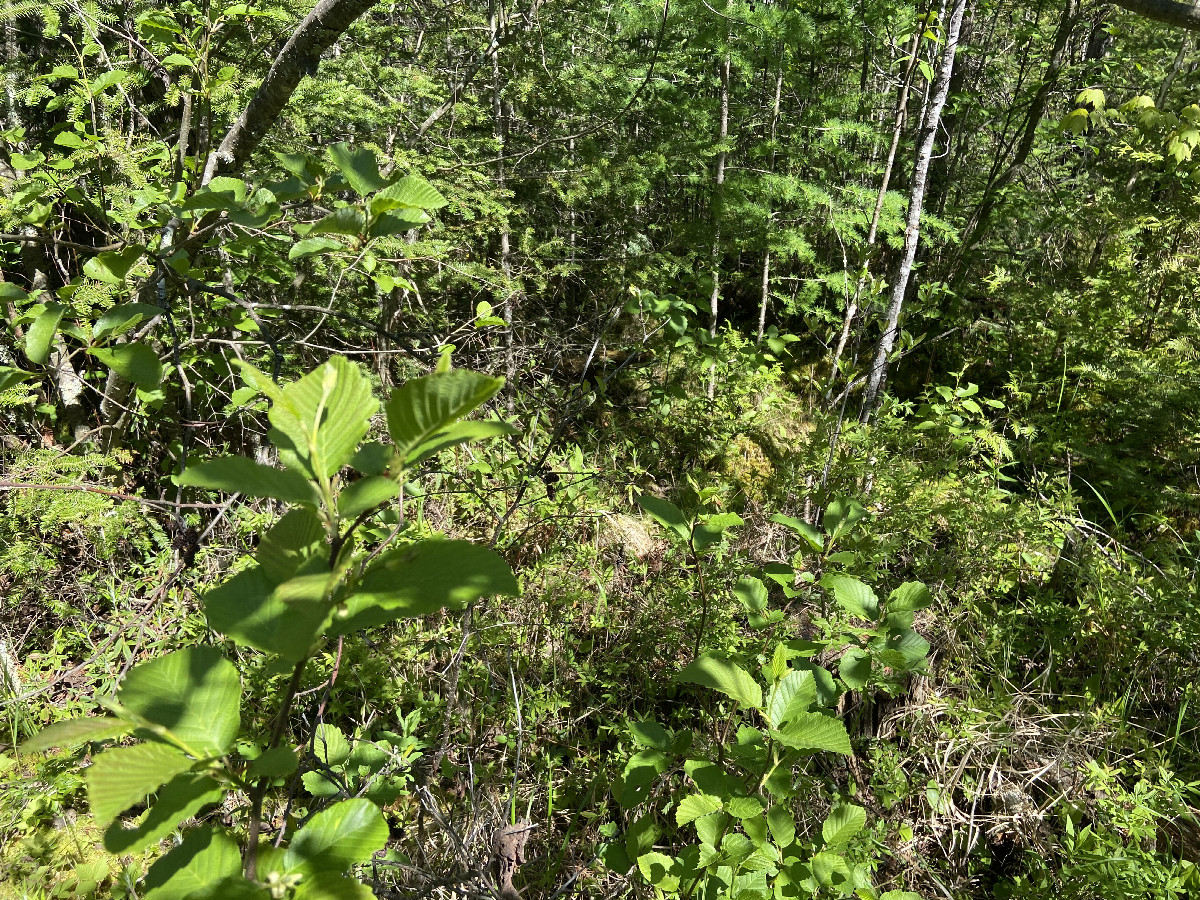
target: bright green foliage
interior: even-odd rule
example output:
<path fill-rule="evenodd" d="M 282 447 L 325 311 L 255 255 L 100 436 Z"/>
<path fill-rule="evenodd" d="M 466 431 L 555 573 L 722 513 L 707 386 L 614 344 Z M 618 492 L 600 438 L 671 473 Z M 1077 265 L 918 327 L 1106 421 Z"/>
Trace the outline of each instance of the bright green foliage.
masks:
<path fill-rule="evenodd" d="M 281 387 L 248 365 L 247 380 L 271 399 L 272 437 L 290 470 L 282 471 L 235 456 L 190 468 L 180 483 L 299 503 L 262 537 L 257 562 L 208 594 L 206 605 L 210 625 L 239 644 L 275 655 L 302 668 L 325 633 L 342 634 L 405 616 L 418 616 L 494 594 L 518 594 L 512 571 L 494 552 L 464 541 L 424 540 L 382 553 L 356 555 L 352 532 L 361 517 L 345 528 L 344 522 L 393 500 L 410 465 L 472 437 L 458 428 L 459 420 L 494 394 L 500 382 L 450 370 L 408 382 L 400 407 L 423 412 L 389 422 L 396 440 L 387 477 L 370 476 L 391 486 L 387 491 L 342 489 L 338 474 L 359 448 L 378 405 L 358 368 L 339 356 L 298 381 Z M 158 839 L 231 790 L 264 791 L 273 779 L 295 770 L 298 761 L 278 728 L 271 745 L 244 768 L 229 754 L 241 732 L 242 685 L 237 669 L 218 647 L 197 645 L 133 666 L 110 705 L 117 718 L 76 720 L 53 726 L 24 744 L 23 751 L 45 750 L 54 745 L 115 739 L 132 729 L 143 743 L 105 748 L 86 771 L 92 816 L 103 826 L 152 793 L 157 797 L 134 829 L 114 821 L 104 836 L 111 853 L 135 851 Z M 285 853 L 272 855 L 256 872 L 260 884 L 288 878 L 306 897 L 358 896 L 362 887 L 343 874 L 382 847 L 389 830 L 374 799 L 346 799 L 314 815 L 293 837 Z M 225 891 L 227 879 L 240 877 L 240 857 L 231 838 L 206 828 L 197 830 L 155 864 L 147 878 L 151 895 L 185 897 Z M 351 759 L 351 746 L 338 728 L 323 724 L 314 733 L 318 759 L 331 768 Z M 387 756 L 368 753 L 364 745 L 357 764 L 379 768 Z M 473 385 L 448 405 L 447 385 Z M 328 795 L 317 781 L 305 780 L 316 796 Z M 290 692 L 283 699 L 285 713 L 293 698 Z"/>

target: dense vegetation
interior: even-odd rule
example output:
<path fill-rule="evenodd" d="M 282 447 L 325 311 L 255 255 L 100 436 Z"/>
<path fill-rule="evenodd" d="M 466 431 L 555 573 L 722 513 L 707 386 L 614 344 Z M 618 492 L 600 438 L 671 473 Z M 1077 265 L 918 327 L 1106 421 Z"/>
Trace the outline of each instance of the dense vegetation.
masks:
<path fill-rule="evenodd" d="M 0 722 L 0 898 L 656 897 L 677 898 L 1156 898 L 1200 896 L 1200 721 L 1195 674 L 1200 643 L 1200 151 L 1200 12 L 1167 0 L 1139 14 L 1092 2 L 677 0 L 468 4 L 187 0 L 11 0 L 0 7 Z"/>

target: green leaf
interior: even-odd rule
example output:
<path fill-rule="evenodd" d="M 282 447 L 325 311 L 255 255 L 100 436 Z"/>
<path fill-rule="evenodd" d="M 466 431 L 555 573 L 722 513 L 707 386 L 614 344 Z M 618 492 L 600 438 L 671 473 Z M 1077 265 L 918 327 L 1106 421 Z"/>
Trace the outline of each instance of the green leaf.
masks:
<path fill-rule="evenodd" d="M 358 591 L 347 600 L 345 607 L 335 618 L 331 634 L 342 634 L 402 617 L 423 616 L 447 606 L 456 608 L 485 596 L 496 594 L 519 596 L 519 586 L 507 562 L 491 550 L 466 541 L 453 541 L 434 539 L 383 554 L 367 569 L 360 582 Z"/>
<path fill-rule="evenodd" d="M 351 751 L 350 745 L 344 734 L 338 727 L 325 723 L 318 725 L 315 731 L 313 748 L 315 755 L 318 760 L 331 767 L 339 766 L 349 758 Z"/>
<path fill-rule="evenodd" d="M 838 498 L 831 502 L 825 511 L 822 522 L 824 530 L 830 537 L 831 542 L 842 534 L 849 531 L 868 514 L 865 509 L 858 501 L 845 498 Z"/>
<path fill-rule="evenodd" d="M 822 837 L 827 847 L 837 846 L 847 842 L 862 830 L 866 822 L 866 811 L 861 807 L 849 804 L 840 804 L 833 809 L 822 826 Z"/>
<path fill-rule="evenodd" d="M 379 191 L 371 200 L 372 212 L 376 214 L 390 209 L 401 208 L 428 210 L 444 207 L 448 201 L 428 182 L 418 176 L 409 175 L 402 178 L 393 184 Z"/>
<path fill-rule="evenodd" d="M 345 249 L 341 243 L 333 239 L 322 237 L 313 237 L 299 241 L 290 248 L 287 258 L 292 261 L 332 251 Z"/>
<path fill-rule="evenodd" d="M 879 900 L 924 900 L 923 896 L 915 892 L 896 889 L 888 891 L 884 893 L 880 896 Z"/>
<path fill-rule="evenodd" d="M 254 882 L 247 881 L 240 874 L 213 882 L 190 894 L 182 900 L 274 900 L 273 896 L 268 889 Z"/>
<path fill-rule="evenodd" d="M 371 441 L 361 446 L 347 464 L 362 474 L 371 476 L 384 474 L 390 464 L 392 453 L 391 448 L 380 442 Z"/>
<path fill-rule="evenodd" d="M 133 729 L 133 724 L 113 717 L 95 717 L 69 720 L 52 724 L 21 744 L 17 750 L 21 754 L 44 751 L 56 747 L 68 747 L 87 742 L 95 742 L 120 737 Z"/>
<path fill-rule="evenodd" d="M 869 586 L 850 576 L 830 573 L 822 577 L 820 585 L 833 593 L 835 600 L 841 607 L 854 616 L 871 621 L 877 620 L 879 613 L 879 600 Z"/>
<path fill-rule="evenodd" d="M 794 816 L 788 808 L 783 803 L 776 803 L 767 811 L 766 816 L 768 826 L 776 844 L 781 849 L 785 849 L 794 842 L 796 833 Z"/>
<path fill-rule="evenodd" d="M 38 377 L 33 373 L 10 367 L 0 366 L 0 392 L 6 391 L 19 384 Z"/>
<path fill-rule="evenodd" d="M 127 380 L 147 391 L 159 386 L 163 377 L 163 367 L 156 354 L 151 348 L 139 342 L 118 345 L 107 349 L 101 348 L 90 348 L 89 353 Z"/>
<path fill-rule="evenodd" d="M 318 221 L 311 228 L 308 234 L 315 235 L 328 233 L 352 235 L 359 235 L 363 233 L 366 227 L 366 220 L 362 211 L 355 207 L 342 207 Z"/>
<path fill-rule="evenodd" d="M 932 604 L 933 600 L 931 593 L 923 583 L 917 582 L 908 582 L 895 589 L 891 594 L 887 603 L 887 612 L 906 611 L 915 611 L 926 608 Z"/>
<path fill-rule="evenodd" d="M 128 274 L 145 253 L 145 247 L 134 245 L 118 251 L 109 251 L 103 252 L 85 262 L 83 269 L 85 275 L 104 283 L 116 285 L 123 284 Z"/>
<path fill-rule="evenodd" d="M 93 339 L 98 341 L 118 336 L 143 321 L 147 321 L 164 313 L 160 307 L 143 303 L 129 303 L 115 306 L 105 312 L 98 318 L 93 327 Z"/>
<path fill-rule="evenodd" d="M 345 177 L 350 186 L 361 196 L 365 196 L 384 187 L 388 183 L 380 174 L 375 153 L 367 148 L 350 148 L 344 141 L 329 146 L 328 152 L 331 159 Z"/>
<path fill-rule="evenodd" d="M 351 877 L 327 873 L 320 873 L 314 876 L 305 878 L 297 888 L 293 896 L 294 900 L 374 900 L 375 895 L 369 886 Z"/>
<path fill-rule="evenodd" d="M 177 484 L 187 487 L 195 487 L 276 499 L 284 502 L 320 506 L 320 496 L 312 483 L 295 471 L 277 469 L 240 456 L 225 456 L 190 466 L 175 479 Z"/>
<path fill-rule="evenodd" d="M 229 750 L 237 734 L 240 720 L 241 684 L 236 668 L 216 647 L 194 646 L 136 665 L 128 674 L 117 692 L 117 701 L 129 712 L 165 729 L 198 758 L 218 757 Z"/>
<path fill-rule="evenodd" d="M 305 788 L 313 797 L 322 798 L 330 798 L 342 794 L 342 788 L 318 771 L 313 770 L 304 773 L 301 780 Z"/>
<path fill-rule="evenodd" d="M 767 720 L 773 727 L 778 728 L 788 720 L 808 711 L 816 699 L 817 687 L 811 671 L 791 670 L 782 677 L 773 688 L 766 711 Z"/>
<path fill-rule="evenodd" d="M 716 846 L 730 821 L 730 817 L 725 812 L 716 812 L 696 819 L 694 823 L 697 835 L 702 842 L 711 846 Z"/>
<path fill-rule="evenodd" d="M 914 666 L 926 658 L 930 648 L 929 643 L 915 631 L 911 629 L 907 629 L 898 633 L 889 635 L 886 642 L 887 649 L 898 652 L 903 656 L 909 666 Z"/>
<path fill-rule="evenodd" d="M 638 857 L 637 863 L 639 870 L 647 882 L 663 892 L 674 892 L 678 890 L 680 885 L 680 874 L 682 869 L 677 860 L 657 851 L 652 851 Z"/>
<path fill-rule="evenodd" d="M 672 736 L 668 731 L 656 722 L 647 720 L 640 722 L 629 722 L 628 731 L 635 742 L 641 746 L 668 752 L 672 745 Z"/>
<path fill-rule="evenodd" d="M 810 863 L 814 876 L 820 885 L 827 888 L 841 888 L 850 878 L 850 869 L 845 859 L 839 854 L 826 851 L 822 851 L 813 856 Z"/>
<path fill-rule="evenodd" d="M 378 409 L 378 402 L 372 394 L 370 384 L 357 366 L 340 356 L 334 356 L 324 364 L 281 390 L 267 415 L 274 428 L 272 438 L 279 450 L 280 460 L 288 467 L 299 471 L 307 477 L 331 476 L 350 460 L 369 427 L 371 417 Z"/>
<path fill-rule="evenodd" d="M 47 362 L 54 337 L 65 309 L 61 304 L 52 303 L 46 305 L 46 309 L 31 324 L 25 334 L 25 353 L 31 362 L 41 365 Z"/>
<path fill-rule="evenodd" d="M 776 514 L 771 517 L 772 522 L 783 524 L 804 539 L 812 550 L 820 553 L 824 548 L 824 537 L 818 529 L 804 521 L 781 514 Z"/>
<path fill-rule="evenodd" d="M 843 723 L 837 719 L 817 713 L 802 713 L 794 717 L 781 729 L 771 731 L 773 736 L 782 743 L 792 748 L 804 750 L 824 750 L 848 755 L 852 753 L 848 734 Z"/>
<path fill-rule="evenodd" d="M 714 653 L 704 653 L 675 676 L 675 680 L 697 684 L 717 690 L 727 695 L 745 707 L 759 709 L 762 704 L 762 693 L 760 685 L 747 671 L 729 659 Z"/>
<path fill-rule="evenodd" d="M 374 803 L 364 799 L 349 799 L 336 804 L 318 813 L 295 835 L 284 856 L 285 871 L 289 873 L 313 874 L 322 872 L 343 873 L 354 864 L 367 861 L 375 851 L 382 849 L 388 838 L 388 827 L 380 810 Z"/>
<path fill-rule="evenodd" d="M 147 900 L 185 900 L 193 893 L 221 879 L 239 876 L 242 866 L 242 858 L 237 844 L 229 837 L 208 827 L 201 827 L 189 833 L 180 844 L 155 862 L 146 874 L 143 897 Z"/>
<path fill-rule="evenodd" d="M 110 748 L 98 754 L 85 772 L 91 813 L 99 824 L 105 824 L 176 776 L 189 770 L 196 762 L 174 747 L 159 743 L 144 743 L 133 746 Z"/>
<path fill-rule="evenodd" d="M 138 825 L 131 829 L 124 828 L 116 821 L 106 829 L 104 836 L 104 848 L 114 854 L 134 853 L 164 837 L 178 827 L 181 822 L 196 815 L 203 807 L 220 802 L 225 798 L 226 789 L 209 776 L 193 773 L 185 773 L 177 776 L 159 791 L 155 801 Z"/>
<path fill-rule="evenodd" d="M 459 420 L 494 396 L 504 384 L 503 379 L 490 377 L 466 370 L 456 369 L 411 379 L 392 393 L 386 405 L 388 430 L 405 465 L 413 466 L 447 446 L 447 433 Z M 469 435 L 463 435 L 462 440 L 472 439 Z"/>
<path fill-rule="evenodd" d="M 729 528 L 744 524 L 743 520 L 735 513 L 722 513 L 706 517 L 693 528 L 692 537 L 692 542 L 697 551 L 702 551 L 723 539 L 725 531 Z"/>
<path fill-rule="evenodd" d="M 757 817 L 762 813 L 764 808 L 763 804 L 759 799 L 747 796 L 730 798 L 725 804 L 726 811 L 735 818 L 746 819 Z"/>
<path fill-rule="evenodd" d="M 261 538 L 256 558 L 267 580 L 273 585 L 278 585 L 294 577 L 302 564 L 324 551 L 325 530 L 314 511 L 308 508 L 300 508 L 288 512 Z"/>
<path fill-rule="evenodd" d="M 850 648 L 843 655 L 839 663 L 839 675 L 848 687 L 853 690 L 862 690 L 868 681 L 872 670 L 872 660 L 870 654 L 861 648 Z"/>
<path fill-rule="evenodd" d="M 380 476 L 369 476 L 353 483 L 341 491 L 338 501 L 338 514 L 344 519 L 353 519 L 363 512 L 384 503 L 389 503 L 398 497 L 400 486 L 396 481 Z"/>
<path fill-rule="evenodd" d="M 690 795 L 680 801 L 676 809 L 676 822 L 680 827 L 701 817 L 719 811 L 721 807 L 721 802 L 719 798 L 701 793 Z"/>
<path fill-rule="evenodd" d="M 749 576 L 742 576 L 733 589 L 735 595 L 741 602 L 747 613 L 748 621 L 751 627 L 757 628 L 762 627 L 770 623 L 770 619 L 764 615 L 768 607 L 768 592 L 766 587 L 760 579 Z"/>
<path fill-rule="evenodd" d="M 276 778 L 290 774 L 298 769 L 298 760 L 296 754 L 289 746 L 278 746 L 265 751 L 253 760 L 247 771 L 247 776 L 251 778 L 264 777 Z"/>
<path fill-rule="evenodd" d="M 307 654 L 330 612 L 328 604 L 295 602 L 288 604 L 273 589 L 277 586 L 269 581 L 261 567 L 253 567 L 238 574 L 207 594 L 204 601 L 206 613 L 210 627 L 242 645 L 277 654 L 286 661 L 296 662 Z"/>
<path fill-rule="evenodd" d="M 626 764 L 619 787 L 615 793 L 622 808 L 630 809 L 648 799 L 650 788 L 660 775 L 667 769 L 669 764 L 667 758 L 662 752 L 655 750 L 644 750 L 634 755 Z"/>
<path fill-rule="evenodd" d="M 690 540 L 691 534 L 691 524 L 684 516 L 679 507 L 669 501 L 658 498 L 648 494 L 642 494 L 637 497 L 637 504 L 655 519 L 660 524 L 672 531 L 684 541 Z"/>
<path fill-rule="evenodd" d="M 426 224 L 430 219 L 428 215 L 422 212 L 411 209 L 399 214 L 393 213 L 382 213 L 372 222 L 368 230 L 369 238 L 376 238 L 405 233 Z"/>

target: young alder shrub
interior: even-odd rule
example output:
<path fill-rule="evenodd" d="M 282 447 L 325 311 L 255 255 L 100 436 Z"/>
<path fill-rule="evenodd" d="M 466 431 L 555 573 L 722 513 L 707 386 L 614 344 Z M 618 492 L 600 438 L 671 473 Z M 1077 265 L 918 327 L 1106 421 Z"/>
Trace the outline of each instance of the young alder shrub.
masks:
<path fill-rule="evenodd" d="M 133 667 L 107 707 L 111 715 L 71 720 L 50 726 L 22 745 L 23 753 L 85 743 L 112 742 L 96 753 L 85 777 L 92 814 L 105 829 L 104 845 L 112 853 L 134 853 L 164 838 L 204 808 L 236 795 L 248 808 L 244 834 L 206 825 L 186 830 L 181 843 L 150 866 L 143 895 L 148 900 L 264 900 L 289 894 L 298 900 L 372 897 L 371 891 L 348 873 L 383 847 L 389 831 L 379 806 L 363 797 L 338 801 L 313 815 L 280 846 L 262 830 L 264 797 L 297 770 L 306 736 L 289 734 L 289 713 L 309 658 L 329 638 L 471 602 L 489 594 L 517 595 L 519 586 L 508 564 L 491 550 L 460 540 L 407 538 L 402 527 L 382 547 L 360 548 L 356 533 L 386 504 L 403 504 L 403 484 L 413 468 L 445 448 L 514 431 L 505 422 L 463 420 L 497 392 L 504 380 L 450 367 L 445 357 L 435 373 L 410 380 L 391 395 L 384 408 L 390 442 L 363 442 L 380 404 L 358 368 L 336 356 L 296 382 L 282 387 L 251 365 L 241 364 L 246 383 L 270 400 L 270 437 L 285 468 L 277 469 L 240 456 L 225 456 L 186 469 L 179 484 L 279 500 L 291 508 L 261 539 L 253 564 L 207 594 L 203 603 L 210 628 L 239 645 L 266 654 L 291 674 L 265 747 L 252 760 L 231 752 L 243 736 L 241 680 L 237 668 L 219 646 L 192 646 Z M 118 817 L 153 794 L 147 809 L 130 828 Z"/>

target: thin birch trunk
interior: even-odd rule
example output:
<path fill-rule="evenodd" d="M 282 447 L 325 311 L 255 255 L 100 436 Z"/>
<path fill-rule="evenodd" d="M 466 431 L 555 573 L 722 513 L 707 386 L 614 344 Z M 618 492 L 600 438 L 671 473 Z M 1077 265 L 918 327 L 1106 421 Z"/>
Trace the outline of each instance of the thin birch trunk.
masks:
<path fill-rule="evenodd" d="M 720 287 L 720 228 L 721 205 L 727 155 L 725 145 L 728 135 L 729 95 L 731 60 L 730 52 L 726 52 L 720 68 L 720 118 L 717 138 L 720 148 L 717 155 L 711 211 L 713 225 L 712 266 L 713 285 L 710 300 L 710 337 L 715 340 L 718 326 Z M 716 362 L 711 363 L 707 395 L 710 401 L 715 398 L 716 376 Z"/>
<path fill-rule="evenodd" d="M 911 185 L 903 251 L 891 294 L 884 331 L 867 377 L 867 385 L 860 417 L 860 422 L 867 423 L 873 413 L 886 375 L 888 360 L 898 334 L 898 324 L 920 237 L 920 221 L 929 169 L 954 66 L 961 26 L 968 0 L 956 0 L 952 11 L 929 108 L 923 121 Z"/>
<path fill-rule="evenodd" d="M 504 294 L 501 307 L 501 317 L 505 323 L 504 340 L 505 378 L 505 393 L 508 412 L 512 414 L 514 406 L 513 385 L 516 373 L 513 327 L 513 303 L 515 288 L 512 279 L 511 248 L 511 235 L 506 215 L 500 230 L 500 262 L 504 280 Z M 502 15 L 495 0 L 489 4 L 489 19 L 492 53 L 491 57 L 493 90 L 494 132 L 498 147 L 496 176 L 498 189 L 502 194 L 506 185 L 505 153 L 507 133 L 507 123 L 505 115 L 499 59 L 499 46 L 503 30 Z"/>
<path fill-rule="evenodd" d="M 897 101 L 892 137 L 866 241 L 867 249 L 875 245 L 878 227 L 886 198 L 897 152 L 907 117 L 908 98 L 917 64 L 920 38 L 928 24 L 929 14 L 914 34 L 909 49 L 909 59 Z M 847 306 L 842 329 L 832 357 L 830 380 L 826 390 L 826 399 L 830 398 L 837 379 L 838 367 L 848 341 L 853 322 L 857 314 L 867 278 L 865 269 L 858 278 L 854 294 Z"/>
<path fill-rule="evenodd" d="M 771 262 L 770 231 L 772 214 L 770 193 L 768 193 L 767 210 L 767 232 L 762 271 L 762 289 L 756 342 L 761 344 L 764 334 L 766 317 L 770 295 L 770 266 Z M 776 78 L 769 135 L 772 146 L 770 168 L 771 176 L 775 174 L 777 152 L 774 146 L 780 114 L 783 79 L 783 57 L 784 49 L 781 45 L 779 65 Z"/>

